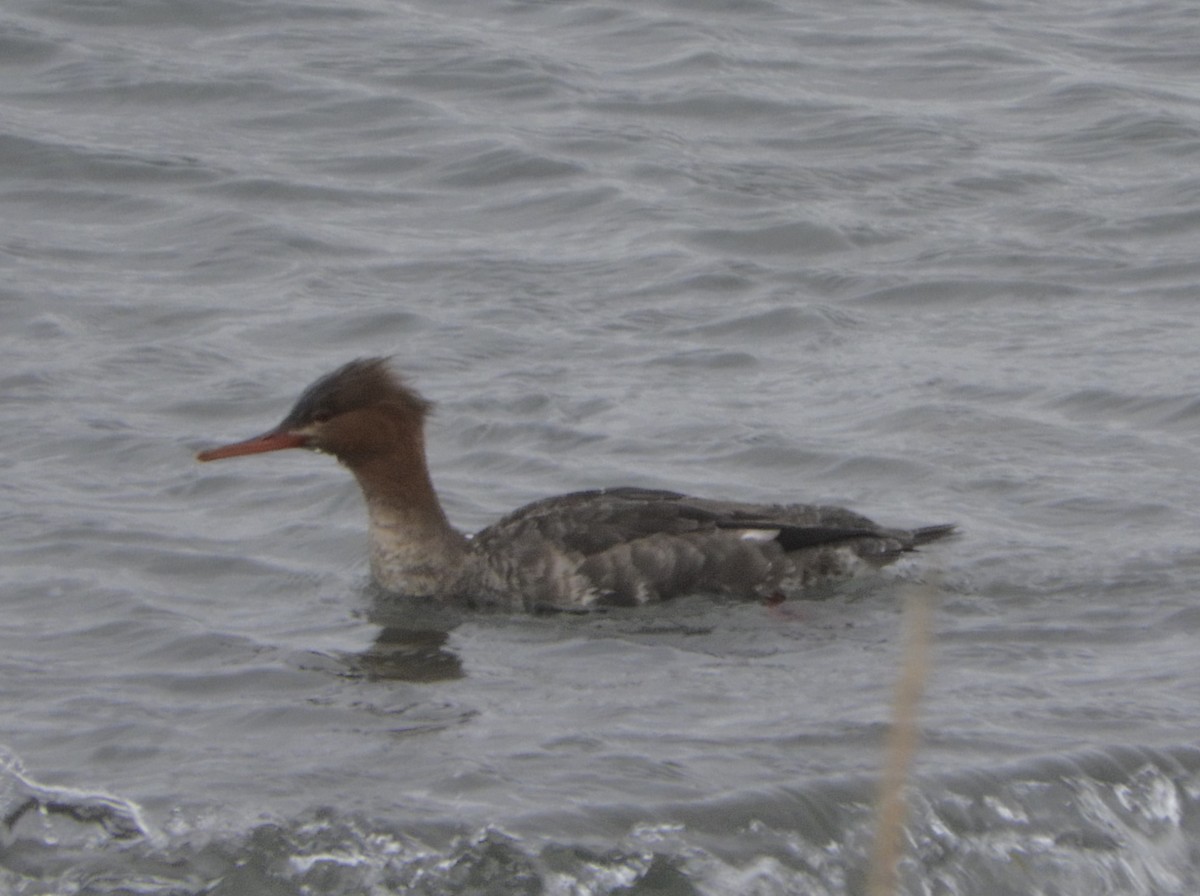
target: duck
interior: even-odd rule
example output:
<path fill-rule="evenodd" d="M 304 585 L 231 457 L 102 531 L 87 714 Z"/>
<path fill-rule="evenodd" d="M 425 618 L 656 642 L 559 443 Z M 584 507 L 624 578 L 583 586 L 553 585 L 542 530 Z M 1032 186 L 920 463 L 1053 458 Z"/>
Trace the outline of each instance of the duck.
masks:
<path fill-rule="evenodd" d="M 389 358 L 369 357 L 352 360 L 308 386 L 280 424 L 258 436 L 198 452 L 197 459 L 204 462 L 289 449 L 305 449 L 333 456 L 353 474 L 364 497 L 369 523 L 369 563 L 373 579 L 386 593 L 463 608 L 489 607 L 513 611 L 587 611 L 604 607 L 637 607 L 689 594 L 708 593 L 773 602 L 799 595 L 817 585 L 886 566 L 919 547 L 955 533 L 954 523 L 906 529 L 885 527 L 842 507 L 794 503 L 767 504 L 696 497 L 670 490 L 625 486 L 579 491 L 538 500 L 516 510 L 471 536 L 459 531 L 448 521 L 431 480 L 425 449 L 425 424 L 432 405 L 395 372 Z"/>

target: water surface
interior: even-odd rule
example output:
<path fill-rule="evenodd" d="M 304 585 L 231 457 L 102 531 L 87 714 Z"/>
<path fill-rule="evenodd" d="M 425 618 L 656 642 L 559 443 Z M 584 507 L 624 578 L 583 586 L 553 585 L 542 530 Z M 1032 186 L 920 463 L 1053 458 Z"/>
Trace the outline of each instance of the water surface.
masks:
<path fill-rule="evenodd" d="M 1195 310 L 1200 188 L 1200 21 L 1188 3 L 746 3 L 208 2 L 18 0 L 0 13 L 0 348 L 0 553 L 4 812 L 32 793 L 112 808 L 89 819 L 26 811 L 0 839 L 0 887 L 12 893 L 843 893 L 860 891 L 907 587 L 929 581 L 940 595 L 902 878 L 905 893 L 1194 893 L 1200 699 L 1195 673 L 1200 352 Z M 272 426 L 307 382 L 352 357 L 386 353 L 438 407 L 428 438 L 435 478 L 454 523 L 474 530 L 523 502 L 573 489 L 628 483 L 744 499 L 837 502 L 898 526 L 957 521 L 965 533 L 880 576 L 775 609 L 694 596 L 657 609 L 582 617 L 478 616 L 439 626 L 373 594 L 366 579 L 362 505 L 350 478 L 330 460 L 298 452 L 198 467 L 193 451 Z"/>

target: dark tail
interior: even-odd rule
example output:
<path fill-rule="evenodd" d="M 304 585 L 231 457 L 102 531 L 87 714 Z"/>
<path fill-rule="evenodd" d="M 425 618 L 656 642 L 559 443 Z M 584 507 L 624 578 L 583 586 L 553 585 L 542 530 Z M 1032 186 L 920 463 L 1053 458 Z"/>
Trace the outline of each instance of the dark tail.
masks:
<path fill-rule="evenodd" d="M 912 530 L 910 544 L 905 548 L 910 550 L 919 546 L 956 534 L 957 530 L 957 524 L 941 524 L 922 527 Z"/>

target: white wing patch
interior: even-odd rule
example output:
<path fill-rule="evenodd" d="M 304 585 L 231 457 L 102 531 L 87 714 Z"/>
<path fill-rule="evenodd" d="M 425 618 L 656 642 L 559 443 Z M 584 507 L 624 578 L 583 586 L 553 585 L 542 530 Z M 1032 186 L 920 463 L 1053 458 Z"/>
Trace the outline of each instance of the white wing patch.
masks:
<path fill-rule="evenodd" d="M 780 535 L 780 529 L 746 529 L 744 530 L 738 530 L 738 535 L 741 540 L 756 542 L 766 542 L 774 540 Z"/>

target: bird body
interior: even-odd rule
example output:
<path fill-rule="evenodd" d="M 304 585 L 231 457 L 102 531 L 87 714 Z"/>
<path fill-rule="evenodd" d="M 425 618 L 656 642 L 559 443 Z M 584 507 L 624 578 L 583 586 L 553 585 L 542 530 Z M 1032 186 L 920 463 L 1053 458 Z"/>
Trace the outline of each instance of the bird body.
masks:
<path fill-rule="evenodd" d="M 424 421 L 430 405 L 395 375 L 384 358 L 356 359 L 312 384 L 278 427 L 252 439 L 199 453 L 200 461 L 300 447 L 332 454 L 355 475 L 365 499 L 369 518 L 371 571 L 377 583 L 390 592 L 466 606 L 493 606 L 517 610 L 583 610 L 601 606 L 634 606 L 695 592 L 716 592 L 742 598 L 771 598 L 797 593 L 820 582 L 891 563 L 907 551 L 953 533 L 952 524 L 908 529 L 887 529 L 858 514 L 839 507 L 796 504 L 759 504 L 697 498 L 670 491 L 624 487 L 577 492 L 544 499 L 522 507 L 469 538 L 453 528 L 444 514 L 429 476 L 424 447 Z"/>

